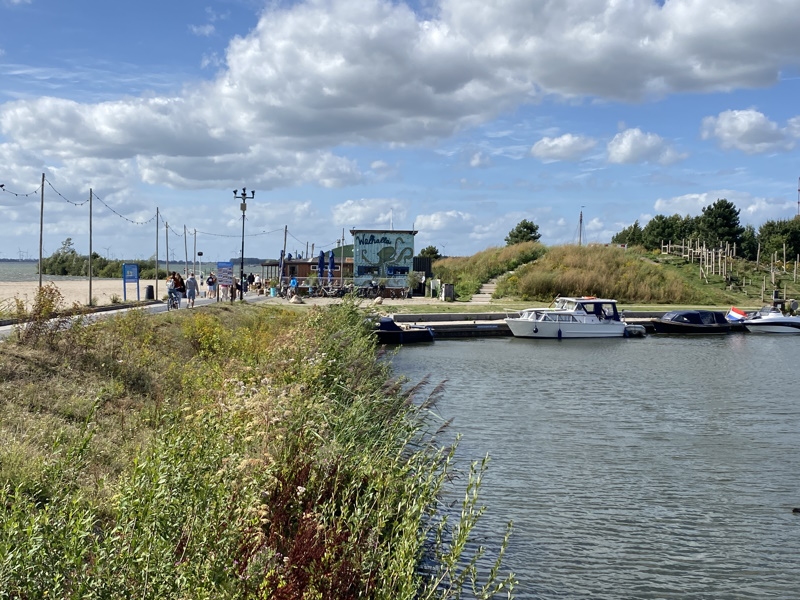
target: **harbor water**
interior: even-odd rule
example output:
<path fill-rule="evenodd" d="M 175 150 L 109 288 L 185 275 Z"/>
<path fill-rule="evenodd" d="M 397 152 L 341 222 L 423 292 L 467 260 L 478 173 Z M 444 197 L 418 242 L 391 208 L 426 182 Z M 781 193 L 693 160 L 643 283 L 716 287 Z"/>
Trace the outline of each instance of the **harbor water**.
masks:
<path fill-rule="evenodd" d="M 640 339 L 554 341 L 505 338 L 438 341 L 434 344 L 402 347 L 393 359 L 395 370 L 414 382 L 429 374 L 431 387 L 446 379 L 445 393 L 435 408 L 443 419 L 455 418 L 450 432 L 463 434 L 458 454 L 462 470 L 467 471 L 469 458 L 492 457 L 480 496 L 488 508 L 476 540 L 490 548 L 499 547 L 507 520 L 515 524 L 504 566 L 516 574 L 518 598 L 797 598 L 800 588 L 800 516 L 791 510 L 800 506 L 800 402 L 798 368 L 800 338 L 793 336 L 733 334 L 698 338 L 653 335 Z"/>

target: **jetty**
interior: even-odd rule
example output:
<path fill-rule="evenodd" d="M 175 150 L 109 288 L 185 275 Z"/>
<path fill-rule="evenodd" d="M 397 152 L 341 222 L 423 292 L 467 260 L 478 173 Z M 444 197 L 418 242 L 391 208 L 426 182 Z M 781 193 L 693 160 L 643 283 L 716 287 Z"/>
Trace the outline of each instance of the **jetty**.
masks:
<path fill-rule="evenodd" d="M 412 325 L 420 325 L 429 327 L 433 330 L 435 339 L 452 339 L 476 337 L 512 337 L 511 332 L 504 320 L 507 316 L 517 316 L 517 311 L 501 312 L 457 313 L 422 313 L 418 314 L 402 313 L 392 315 L 395 322 Z M 625 311 L 624 319 L 627 323 L 642 325 L 648 334 L 654 333 L 652 319 L 660 318 L 666 311 L 639 311 L 635 312 Z M 743 330 L 743 327 L 734 325 L 733 331 Z"/>

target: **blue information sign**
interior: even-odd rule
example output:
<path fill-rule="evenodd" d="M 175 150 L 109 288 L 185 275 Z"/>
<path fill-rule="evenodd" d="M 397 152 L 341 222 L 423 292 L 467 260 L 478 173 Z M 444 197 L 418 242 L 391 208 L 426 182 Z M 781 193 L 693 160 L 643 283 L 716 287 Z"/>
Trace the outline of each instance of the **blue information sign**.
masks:
<path fill-rule="evenodd" d="M 219 285 L 227 285 L 229 286 L 233 284 L 233 262 L 217 262 L 217 274 L 216 274 Z"/>
<path fill-rule="evenodd" d="M 135 283 L 137 292 L 137 301 L 141 300 L 140 299 L 139 276 L 139 266 L 135 263 L 123 263 L 123 300 L 126 301 L 126 289 L 128 283 Z"/>

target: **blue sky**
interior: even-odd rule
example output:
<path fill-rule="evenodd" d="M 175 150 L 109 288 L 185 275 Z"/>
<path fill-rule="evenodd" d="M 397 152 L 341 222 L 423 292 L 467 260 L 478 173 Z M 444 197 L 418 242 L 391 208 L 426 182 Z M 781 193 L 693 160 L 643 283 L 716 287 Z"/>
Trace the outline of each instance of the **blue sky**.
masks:
<path fill-rule="evenodd" d="M 418 229 L 417 249 L 433 244 L 447 255 L 464 255 L 504 243 L 504 237 L 523 218 L 536 222 L 545 244 L 576 243 L 580 211 L 584 214 L 585 240 L 603 242 L 638 219 L 643 226 L 654 214 L 696 215 L 720 197 L 739 207 L 743 224 L 790 218 L 798 213 L 800 114 L 800 14 L 795 0 L 560 0 L 422 0 L 412 3 L 371 0 L 313 0 L 293 2 L 242 0 L 192 1 L 0 0 L 0 174 L 1 258 L 38 255 L 40 182 L 45 172 L 44 250 L 47 256 L 70 236 L 80 252 L 88 251 L 88 193 L 93 189 L 93 250 L 113 258 L 146 258 L 155 253 L 155 207 L 169 224 L 171 255 L 183 258 L 183 228 L 197 232 L 197 248 L 213 261 L 239 256 L 242 214 L 232 192 L 244 186 L 257 193 L 247 206 L 246 256 L 277 257 L 288 228 L 287 251 L 328 250 L 350 228 Z M 164 224 L 158 245 L 164 258 Z"/>

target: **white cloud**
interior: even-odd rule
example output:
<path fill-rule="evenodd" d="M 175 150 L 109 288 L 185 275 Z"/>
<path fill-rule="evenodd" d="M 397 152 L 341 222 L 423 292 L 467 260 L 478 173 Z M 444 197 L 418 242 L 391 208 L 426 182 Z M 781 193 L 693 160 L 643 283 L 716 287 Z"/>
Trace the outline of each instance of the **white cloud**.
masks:
<path fill-rule="evenodd" d="M 189 25 L 189 29 L 191 32 L 193 34 L 200 37 L 207 37 L 212 36 L 215 32 L 215 26 L 211 24 L 206 24 L 204 25 Z"/>
<path fill-rule="evenodd" d="M 417 215 L 414 226 L 421 230 L 430 231 L 436 231 L 449 230 L 453 228 L 457 228 L 465 224 L 470 224 L 474 221 L 474 217 L 470 214 L 466 212 L 453 210 L 449 211 L 443 211 L 430 214 Z"/>
<path fill-rule="evenodd" d="M 722 112 L 716 117 L 710 116 L 703 119 L 701 133 L 703 139 L 715 139 L 722 149 L 735 149 L 750 154 L 758 154 L 772 152 L 779 152 L 791 150 L 795 144 L 790 135 L 797 136 L 800 129 L 797 118 L 790 120 L 788 129 L 781 129 L 775 122 L 771 121 L 762 113 L 754 109 L 745 110 L 730 110 Z"/>
<path fill-rule="evenodd" d="M 389 226 L 393 223 L 401 223 L 406 220 L 407 212 L 405 205 L 397 199 L 371 199 L 348 200 L 332 207 L 333 223 L 338 226 L 366 228 L 384 226 Z"/>
<path fill-rule="evenodd" d="M 698 193 L 688 194 L 666 199 L 659 199 L 655 202 L 654 209 L 657 214 L 670 215 L 674 214 L 695 216 L 702 213 L 702 208 L 716 201 L 719 196 L 712 197 L 708 192 L 704 193 Z"/>
<path fill-rule="evenodd" d="M 684 159 L 687 155 L 679 153 L 669 146 L 665 140 L 656 134 L 643 132 L 637 128 L 632 128 L 619 133 L 607 144 L 608 158 L 609 163 L 624 164 L 630 164 L 646 162 L 653 162 L 663 164 L 671 164 Z"/>
<path fill-rule="evenodd" d="M 544 161 L 571 161 L 578 160 L 587 154 L 597 143 L 595 139 L 579 135 L 565 134 L 557 138 L 545 137 L 536 142 L 531 149 L 531 155 Z"/>
<path fill-rule="evenodd" d="M 482 152 L 477 152 L 472 155 L 469 162 L 471 168 L 477 168 L 486 167 L 491 164 L 491 160 L 488 155 Z"/>

